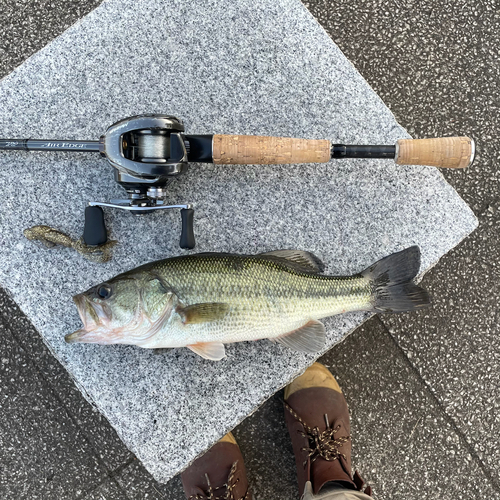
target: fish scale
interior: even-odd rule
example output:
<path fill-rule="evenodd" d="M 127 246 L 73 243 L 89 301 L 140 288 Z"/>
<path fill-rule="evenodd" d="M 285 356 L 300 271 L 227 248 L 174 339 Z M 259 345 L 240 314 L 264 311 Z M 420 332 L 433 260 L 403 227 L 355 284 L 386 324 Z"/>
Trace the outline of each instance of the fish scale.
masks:
<path fill-rule="evenodd" d="M 202 325 L 184 325 L 180 319 L 169 324 L 160 334 L 168 338 L 156 339 L 155 344 L 161 343 L 164 347 L 178 339 L 180 343 L 187 341 L 208 342 L 218 341 L 224 343 L 279 337 L 312 319 L 318 319 L 340 313 L 370 307 L 371 292 L 369 283 L 361 276 L 347 277 L 334 277 L 302 272 L 294 266 L 252 256 L 193 256 L 187 263 L 185 257 L 176 258 L 151 265 L 150 269 L 167 282 L 183 302 L 190 304 L 213 302 L 227 303 L 231 306 L 228 314 L 221 320 Z"/>
<path fill-rule="evenodd" d="M 380 312 L 392 312 L 414 310 L 428 305 L 429 299 L 426 292 L 412 282 L 420 267 L 420 253 L 417 247 L 412 247 L 380 260 L 359 274 L 352 276 L 326 276 L 320 273 L 322 265 L 318 259 L 308 252 L 285 250 L 252 256 L 224 254 L 201 254 L 176 257 L 147 264 L 116 277 L 74 297 L 85 327 L 65 337 L 68 342 L 118 343 L 133 344 L 144 348 L 179 347 L 186 346 L 205 358 L 218 360 L 224 357 L 224 344 L 268 338 L 300 351 L 315 352 L 321 349 L 325 341 L 325 329 L 319 319 L 345 312 L 365 310 Z"/>

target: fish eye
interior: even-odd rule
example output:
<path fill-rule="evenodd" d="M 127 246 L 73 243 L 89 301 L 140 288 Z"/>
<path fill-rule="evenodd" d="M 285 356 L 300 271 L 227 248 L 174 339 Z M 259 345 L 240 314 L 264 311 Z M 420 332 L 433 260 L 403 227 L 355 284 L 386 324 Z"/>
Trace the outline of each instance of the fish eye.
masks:
<path fill-rule="evenodd" d="M 98 297 L 104 300 L 109 298 L 111 295 L 111 286 L 108 284 L 102 284 L 97 288 L 96 292 Z"/>

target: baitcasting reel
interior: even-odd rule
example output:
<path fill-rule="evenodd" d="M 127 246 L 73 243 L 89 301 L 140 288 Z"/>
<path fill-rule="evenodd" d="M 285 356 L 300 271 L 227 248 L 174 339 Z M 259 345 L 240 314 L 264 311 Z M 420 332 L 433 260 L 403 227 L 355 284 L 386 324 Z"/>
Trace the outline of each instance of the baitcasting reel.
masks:
<path fill-rule="evenodd" d="M 102 207 L 123 209 L 138 215 L 164 209 L 181 209 L 182 225 L 180 248 L 191 249 L 195 246 L 193 226 L 194 209 L 190 204 L 178 205 L 166 205 L 167 187 L 173 179 L 187 170 L 189 162 L 203 162 L 221 164 L 282 164 L 327 162 L 331 159 L 350 158 L 390 158 L 400 165 L 425 165 L 446 168 L 464 168 L 471 164 L 475 155 L 474 141 L 467 137 L 450 137 L 430 139 L 401 139 L 394 145 L 351 145 L 335 144 L 329 140 L 317 140 L 275 137 L 235 135 L 185 135 L 183 122 L 173 116 L 153 114 L 146 114 L 124 119 L 112 125 L 98 141 L 56 141 L 23 139 L 0 139 L 0 150 L 26 150 L 99 152 L 115 169 L 115 179 L 127 192 L 128 198 L 108 202 L 90 202 L 85 212 L 84 242 L 92 247 L 106 243 L 107 237 Z"/>
<path fill-rule="evenodd" d="M 124 209 L 136 215 L 150 213 L 155 210 L 170 209 L 181 209 L 182 226 L 180 242 L 180 248 L 191 249 L 195 246 L 193 226 L 194 210 L 190 204 L 180 205 L 166 205 L 167 187 L 174 178 L 187 170 L 189 161 L 208 161 L 211 148 L 212 136 L 190 136 L 188 140 L 183 134 L 184 128 L 182 122 L 173 116 L 161 115 L 142 115 L 122 120 L 112 125 L 98 141 L 98 150 L 115 169 L 114 178 L 127 191 L 128 199 L 112 200 L 108 203 L 90 202 L 86 210 L 84 240 L 89 245 L 99 245 L 106 241 L 106 231 L 101 207 Z"/>
<path fill-rule="evenodd" d="M 89 246 L 100 246 L 107 242 L 107 234 L 102 207 L 126 210 L 135 215 L 147 214 L 156 210 L 173 209 L 180 209 L 182 225 L 180 247 L 186 249 L 192 249 L 195 245 L 193 225 L 194 210 L 191 204 L 166 205 L 167 187 L 173 179 L 187 170 L 189 161 L 212 162 L 212 135 L 184 136 L 184 124 L 174 116 L 147 114 L 124 119 L 110 126 L 98 141 L 35 140 L 27 139 L 16 139 L 0 140 L 0 149 L 9 150 L 25 150 L 99 152 L 115 168 L 114 175 L 115 179 L 126 191 L 128 199 L 116 199 L 105 202 L 90 201 L 85 211 L 85 223 L 83 237 L 85 244 Z"/>

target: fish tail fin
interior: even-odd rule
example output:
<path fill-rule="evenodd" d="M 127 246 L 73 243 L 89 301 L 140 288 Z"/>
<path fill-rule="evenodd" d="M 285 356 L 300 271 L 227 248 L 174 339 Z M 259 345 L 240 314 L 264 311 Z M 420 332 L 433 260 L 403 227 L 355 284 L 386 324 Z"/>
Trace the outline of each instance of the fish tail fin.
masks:
<path fill-rule="evenodd" d="M 372 310 L 378 312 L 400 312 L 416 310 L 430 306 L 430 299 L 427 291 L 412 282 L 420 268 L 420 251 L 417 246 L 413 246 L 388 256 L 374 263 L 360 274 L 370 282 L 373 291 L 372 300 Z"/>

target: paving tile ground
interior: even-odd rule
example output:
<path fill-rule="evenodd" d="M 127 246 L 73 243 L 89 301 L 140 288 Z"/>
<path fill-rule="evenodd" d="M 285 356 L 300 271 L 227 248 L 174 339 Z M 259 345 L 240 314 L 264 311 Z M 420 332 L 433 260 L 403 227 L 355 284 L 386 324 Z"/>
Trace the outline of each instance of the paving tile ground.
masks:
<path fill-rule="evenodd" d="M 422 313 L 372 319 L 324 357 L 324 362 L 335 372 L 348 400 L 353 419 L 354 463 L 374 487 L 378 498 L 404 499 L 439 498 L 500 498 L 499 482 L 500 386 L 499 283 L 500 263 L 498 225 L 500 221 L 498 160 L 500 156 L 499 71 L 500 11 L 495 0 L 422 0 L 311 0 L 304 3 L 393 112 L 400 123 L 415 137 L 468 134 L 476 139 L 478 158 L 470 170 L 444 172 L 445 176 L 478 215 L 480 228 L 427 274 L 423 283 L 434 296 L 434 308 Z M 16 306 L 0 293 L 1 330 L 0 401 L 0 498 L 113 500 L 117 498 L 182 499 L 180 478 L 159 486 L 125 448 L 107 422 L 89 406 Z M 279 393 L 234 430 L 245 456 L 257 500 L 298 497 L 291 449 L 283 423 Z M 4 76 L 100 2 L 95 0 L 0 1 L 0 77 Z"/>
<path fill-rule="evenodd" d="M 127 497 L 131 500 L 165 500 L 176 499 L 183 500 L 185 497 L 179 475 L 175 477 L 166 484 L 160 484 L 149 474 L 138 460 L 136 460 L 122 471 L 119 475 L 116 476 L 116 480 L 123 490 L 127 492 Z"/>
<path fill-rule="evenodd" d="M 484 471 L 482 462 L 472 453 L 465 439 L 457 430 L 453 420 L 446 414 L 438 400 L 430 394 L 427 387 L 402 351 L 398 348 L 379 318 L 375 317 L 359 328 L 341 344 L 334 347 L 321 360 L 335 375 L 347 399 L 351 415 L 353 443 L 353 464 L 373 487 L 378 498 L 395 499 L 439 498 L 443 499 L 496 497 L 495 488 Z"/>
<path fill-rule="evenodd" d="M 373 488 L 377 497 L 383 499 L 405 499 L 438 498 L 443 499 L 496 497 L 497 493 L 483 470 L 482 462 L 473 454 L 464 438 L 457 432 L 453 421 L 449 418 L 379 319 L 375 316 L 320 359 L 335 375 L 345 394 L 351 413 L 353 449 L 353 465 Z M 291 446 L 283 418 L 282 393 L 280 392 L 253 415 L 247 418 L 234 432 L 244 454 L 255 499 L 287 500 L 300 497 L 298 490 Z"/>
<path fill-rule="evenodd" d="M 107 479 L 106 481 L 90 492 L 83 497 L 82 500 L 126 500 L 127 497 L 123 490 L 119 487 L 114 479 Z"/>
<path fill-rule="evenodd" d="M 64 406 L 39 374 L 27 352 L 22 349 L 7 328 L 0 324 L 0 498 L 5 499 L 33 499 L 62 498 L 66 491 L 71 491 L 75 498 L 92 489 L 93 484 L 101 481 L 105 474 L 104 466 L 96 458 L 92 449 L 81 430 L 69 416 Z"/>
<path fill-rule="evenodd" d="M 490 236 L 492 226 L 498 227 L 499 208 L 492 205 L 492 211 L 488 211 L 480 218 L 481 224 L 478 230 L 465 242 L 446 255 L 422 282 L 432 295 L 434 306 L 423 313 L 383 317 L 382 320 L 440 402 L 487 468 L 495 484 L 500 484 L 500 470 L 498 466 L 500 455 L 500 395 L 500 350 L 499 327 L 500 321 L 498 264 L 500 260 L 500 247 L 493 245 L 489 249 L 489 258 L 485 259 L 481 251 L 484 240 L 494 241 L 494 237 Z"/>
<path fill-rule="evenodd" d="M 9 73 L 26 59 L 42 48 L 102 2 L 101 0 L 0 0 L 0 78 Z"/>
<path fill-rule="evenodd" d="M 118 437 L 116 433 L 99 411 L 86 402 L 65 369 L 59 363 L 50 352 L 33 326 L 7 294 L 0 290 L 0 309 L 4 322 L 19 344 L 31 358 L 40 377 L 44 379 L 55 393 L 79 427 L 109 471 L 113 471 L 134 457 Z"/>

